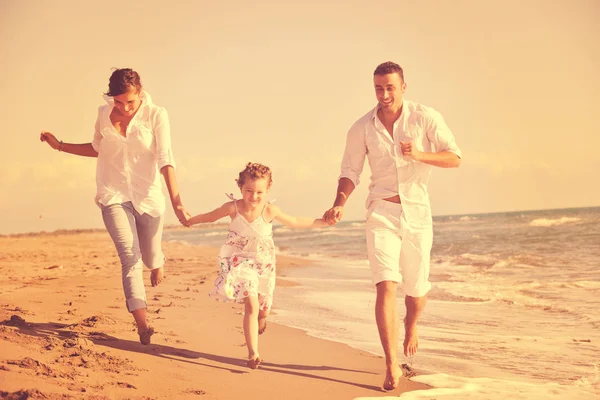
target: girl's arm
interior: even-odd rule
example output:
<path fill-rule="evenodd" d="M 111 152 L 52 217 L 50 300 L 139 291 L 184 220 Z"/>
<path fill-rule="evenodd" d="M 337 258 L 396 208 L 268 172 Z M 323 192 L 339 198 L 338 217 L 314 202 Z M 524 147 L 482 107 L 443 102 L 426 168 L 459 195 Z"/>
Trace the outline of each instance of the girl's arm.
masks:
<path fill-rule="evenodd" d="M 272 219 L 278 221 L 282 223 L 286 226 L 292 228 L 311 228 L 324 227 L 329 225 L 322 219 L 317 219 L 305 217 L 294 217 L 286 214 L 278 207 L 273 205 L 269 205 L 269 210 L 273 218 Z"/>
<path fill-rule="evenodd" d="M 224 204 L 220 207 L 214 210 L 204 214 L 199 214 L 188 219 L 186 225 L 191 226 L 197 224 L 214 222 L 218 220 L 227 216 L 231 216 L 235 211 L 233 202 L 229 202 Z"/>

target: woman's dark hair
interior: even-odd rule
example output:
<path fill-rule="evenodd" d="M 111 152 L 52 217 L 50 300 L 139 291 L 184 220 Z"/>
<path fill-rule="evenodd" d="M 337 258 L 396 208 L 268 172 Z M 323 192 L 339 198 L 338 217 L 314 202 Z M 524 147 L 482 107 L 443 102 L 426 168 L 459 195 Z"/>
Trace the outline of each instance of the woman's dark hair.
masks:
<path fill-rule="evenodd" d="M 122 69 L 115 69 L 111 76 L 109 80 L 109 90 L 105 94 L 112 97 L 120 95 L 127 92 L 133 86 L 138 92 L 141 90 L 142 86 L 139 74 L 135 71 L 129 68 L 124 68 Z"/>

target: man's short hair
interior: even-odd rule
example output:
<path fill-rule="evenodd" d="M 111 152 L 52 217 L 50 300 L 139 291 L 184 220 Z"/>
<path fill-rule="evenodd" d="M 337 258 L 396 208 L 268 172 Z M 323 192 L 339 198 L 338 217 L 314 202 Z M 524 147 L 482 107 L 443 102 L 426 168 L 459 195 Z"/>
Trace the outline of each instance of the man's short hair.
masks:
<path fill-rule="evenodd" d="M 398 73 L 402 80 L 403 82 L 404 80 L 403 69 L 397 64 L 393 62 L 389 61 L 381 64 L 377 66 L 374 72 L 374 75 L 385 75 L 394 73 Z"/>

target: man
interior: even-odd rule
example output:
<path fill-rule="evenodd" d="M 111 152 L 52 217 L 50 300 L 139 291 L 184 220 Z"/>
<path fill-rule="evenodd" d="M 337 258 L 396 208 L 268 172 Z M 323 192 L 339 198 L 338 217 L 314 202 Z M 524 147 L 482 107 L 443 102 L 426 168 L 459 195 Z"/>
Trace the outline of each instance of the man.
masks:
<path fill-rule="evenodd" d="M 343 207 L 359 181 L 367 156 L 372 174 L 366 205 L 367 209 L 366 228 L 368 257 L 377 294 L 375 310 L 378 329 L 386 360 L 386 376 L 383 386 L 387 391 L 397 388 L 402 373 L 397 360 L 398 320 L 396 310 L 396 291 L 399 283 L 405 293 L 405 303 L 406 307 L 404 349 L 405 356 L 414 356 L 418 347 L 417 321 L 426 303 L 426 295 L 432 286 L 428 281 L 433 231 L 427 184 L 433 166 L 448 168 L 460 166 L 461 153 L 455 142 L 453 135 L 438 112 L 429 107 L 402 99 L 406 88 L 402 67 L 394 62 L 384 62 L 374 70 L 374 84 L 378 105 L 353 124 L 348 132 L 335 201 L 332 208 L 325 212 L 324 217 L 329 224 L 337 223 L 343 217 Z"/>

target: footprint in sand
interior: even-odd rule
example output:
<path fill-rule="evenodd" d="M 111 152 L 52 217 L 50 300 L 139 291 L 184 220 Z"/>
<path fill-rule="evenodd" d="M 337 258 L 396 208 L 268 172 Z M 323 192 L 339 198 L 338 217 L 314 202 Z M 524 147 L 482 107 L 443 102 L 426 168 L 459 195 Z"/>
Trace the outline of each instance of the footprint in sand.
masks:
<path fill-rule="evenodd" d="M 206 391 L 202 390 L 189 389 L 182 392 L 186 394 L 199 395 L 204 395 L 208 394 Z"/>
<path fill-rule="evenodd" d="M 138 388 L 133 385 L 125 382 L 114 382 L 110 384 L 112 384 L 120 387 L 127 388 L 136 389 Z"/>

